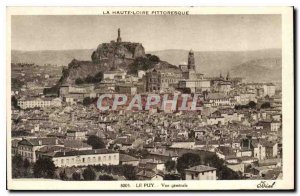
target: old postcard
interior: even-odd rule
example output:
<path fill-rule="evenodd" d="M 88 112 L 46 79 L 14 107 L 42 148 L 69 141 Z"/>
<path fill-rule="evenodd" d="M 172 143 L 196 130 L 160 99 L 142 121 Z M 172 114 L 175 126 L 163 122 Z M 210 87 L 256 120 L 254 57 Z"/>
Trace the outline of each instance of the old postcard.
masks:
<path fill-rule="evenodd" d="M 294 190 L 294 122 L 293 7 L 11 7 L 7 7 L 7 189 L 12 190 L 224 190 Z"/>

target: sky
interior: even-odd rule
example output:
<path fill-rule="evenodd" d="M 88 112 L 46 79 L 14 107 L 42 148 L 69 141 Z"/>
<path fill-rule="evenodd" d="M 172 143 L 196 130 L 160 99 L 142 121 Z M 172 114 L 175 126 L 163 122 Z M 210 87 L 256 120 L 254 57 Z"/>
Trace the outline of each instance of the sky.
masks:
<path fill-rule="evenodd" d="M 80 49 L 94 49 L 101 43 L 117 39 L 117 29 L 120 28 L 121 32 L 122 41 L 138 42 L 142 43 L 146 51 L 153 51 L 171 49 L 181 49 L 199 51 L 232 51 L 255 50 L 274 48 L 281 48 L 281 15 L 199 15 L 177 16 L 81 16 L 45 16 L 12 16 L 11 21 L 11 46 L 13 50 L 22 50 L 26 51 L 39 50 L 57 50 Z"/>

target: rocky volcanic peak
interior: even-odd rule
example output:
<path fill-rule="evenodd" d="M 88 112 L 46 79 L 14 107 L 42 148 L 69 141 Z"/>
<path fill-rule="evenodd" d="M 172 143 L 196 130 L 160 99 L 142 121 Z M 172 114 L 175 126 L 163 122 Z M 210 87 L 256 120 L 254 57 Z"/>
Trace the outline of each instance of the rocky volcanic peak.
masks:
<path fill-rule="evenodd" d="M 117 59 L 122 59 L 120 60 L 129 59 L 134 59 L 138 57 L 142 57 L 145 56 L 145 52 L 144 48 L 141 43 L 121 42 L 116 42 L 112 41 L 109 43 L 104 43 L 100 44 L 97 48 L 92 54 L 91 58 L 94 63 L 99 63 L 101 60 L 108 59 L 112 60 Z"/>

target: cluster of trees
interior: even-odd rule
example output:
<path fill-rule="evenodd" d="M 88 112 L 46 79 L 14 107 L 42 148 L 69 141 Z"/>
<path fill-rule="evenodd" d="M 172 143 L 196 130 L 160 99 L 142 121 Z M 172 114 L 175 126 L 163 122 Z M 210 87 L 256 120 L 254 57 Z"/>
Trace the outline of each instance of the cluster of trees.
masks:
<path fill-rule="evenodd" d="M 137 74 L 138 70 L 147 70 L 152 68 L 160 61 L 159 57 L 147 53 L 145 57 L 139 57 L 135 59 L 133 63 L 129 65 L 129 69 L 128 73 L 131 74 Z"/>
<path fill-rule="evenodd" d="M 81 79 L 82 78 L 78 78 L 75 80 L 75 84 L 79 85 L 82 84 L 98 83 L 102 81 L 103 77 L 103 73 L 101 72 L 99 72 L 93 76 L 89 75 L 85 78 Z"/>
<path fill-rule="evenodd" d="M 168 172 L 174 171 L 176 168 L 176 162 L 170 159 L 169 160 L 165 162 L 165 167 Z"/>
<path fill-rule="evenodd" d="M 21 156 L 17 154 L 12 159 L 12 177 L 15 178 L 31 177 L 32 173 L 31 172 L 31 166 L 30 162 L 26 159 L 23 160 Z"/>
<path fill-rule="evenodd" d="M 235 109 L 237 110 L 248 109 L 256 109 L 257 105 L 254 101 L 250 101 L 247 105 L 235 105 Z"/>
<path fill-rule="evenodd" d="M 97 98 L 95 98 L 85 97 L 83 100 L 83 104 L 84 106 L 88 106 L 92 104 L 95 104 L 97 102 Z"/>
<path fill-rule="evenodd" d="M 94 166 L 89 166 L 85 169 L 83 170 L 82 174 L 78 172 L 74 172 L 72 175 L 72 180 L 79 181 L 79 180 L 92 181 L 96 180 L 97 176 L 96 172 L 99 172 L 108 173 L 106 174 L 99 175 L 98 180 L 103 181 L 111 181 L 115 180 L 110 174 L 124 176 L 129 180 L 135 180 L 135 174 L 136 176 L 135 170 L 136 170 L 134 166 L 130 165 L 98 165 Z M 68 180 L 67 176 L 65 173 L 65 171 L 61 171 L 60 174 L 60 179 L 63 180 Z"/>
<path fill-rule="evenodd" d="M 23 159 L 20 155 L 15 155 L 12 159 L 12 174 L 13 178 L 23 178 L 21 177 L 30 178 L 34 177 L 39 178 L 55 178 L 55 172 L 56 168 L 52 160 L 48 158 L 41 158 L 37 160 L 34 164 L 31 164 L 27 159 Z"/>
<path fill-rule="evenodd" d="M 136 180 L 136 167 L 131 165 L 126 165 L 127 164 L 123 165 L 99 165 L 95 166 L 95 170 L 99 172 L 107 173 L 108 174 L 112 174 L 116 175 L 123 176 L 127 179 L 130 180 Z"/>
<path fill-rule="evenodd" d="M 254 101 L 250 101 L 247 105 L 235 105 L 235 109 L 237 110 L 248 109 L 255 109 L 259 108 L 259 106 L 257 106 L 257 105 Z M 270 108 L 271 106 L 270 102 L 264 102 L 260 107 L 262 109 Z"/>
<path fill-rule="evenodd" d="M 142 159 L 142 158 L 146 158 L 149 153 L 146 149 L 142 148 L 143 149 L 128 149 L 127 153 L 131 156 Z"/>
<path fill-rule="evenodd" d="M 88 167 L 83 171 L 82 175 L 84 179 L 84 180 L 91 181 L 96 179 L 96 174 L 94 170 L 93 171 L 92 167 Z"/>
<path fill-rule="evenodd" d="M 16 78 L 12 78 L 11 81 L 11 89 L 18 90 L 20 90 L 21 89 L 23 85 L 24 85 L 26 84 L 22 81 Z"/>
<path fill-rule="evenodd" d="M 112 176 L 108 175 L 100 175 L 99 178 L 100 181 L 114 181 L 115 180 Z"/>
<path fill-rule="evenodd" d="M 59 93 L 59 85 L 55 85 L 55 86 L 48 88 L 44 88 L 43 90 L 43 94 L 46 95 L 58 95 Z"/>
<path fill-rule="evenodd" d="M 262 109 L 270 108 L 271 106 L 270 102 L 264 102 L 261 106 Z"/>
<path fill-rule="evenodd" d="M 95 135 L 92 135 L 88 137 L 87 142 L 88 145 L 92 146 L 93 149 L 101 149 L 106 147 L 106 146 L 102 139 Z"/>
<path fill-rule="evenodd" d="M 191 167 L 199 165 L 208 165 L 217 169 L 217 175 L 218 179 L 223 180 L 229 180 L 240 179 L 242 178 L 242 174 L 234 171 L 227 167 L 225 164 L 224 160 L 223 160 L 219 158 L 215 154 L 201 157 L 197 154 L 193 153 L 187 153 L 182 155 L 182 156 L 178 158 L 176 167 L 177 171 L 181 174 L 182 179 L 185 179 L 185 174 L 184 170 Z"/>
<path fill-rule="evenodd" d="M 37 160 L 33 167 L 33 171 L 34 177 L 39 178 L 55 178 L 55 172 L 56 168 L 54 163 L 53 162 L 50 158 L 41 158 Z"/>
<path fill-rule="evenodd" d="M 168 174 L 164 175 L 164 178 L 162 179 L 167 180 L 181 180 L 181 176 L 177 174 Z"/>

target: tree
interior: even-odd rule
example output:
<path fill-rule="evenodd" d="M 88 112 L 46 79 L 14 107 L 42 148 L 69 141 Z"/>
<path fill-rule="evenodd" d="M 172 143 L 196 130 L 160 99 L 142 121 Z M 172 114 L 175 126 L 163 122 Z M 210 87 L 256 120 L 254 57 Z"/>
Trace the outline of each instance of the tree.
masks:
<path fill-rule="evenodd" d="M 67 180 L 68 178 L 66 174 L 65 170 L 64 170 L 60 172 L 59 175 L 60 179 L 63 180 Z"/>
<path fill-rule="evenodd" d="M 261 106 L 262 109 L 270 108 L 271 107 L 270 102 L 264 102 Z"/>
<path fill-rule="evenodd" d="M 16 154 L 12 159 L 12 177 L 14 178 L 18 178 L 23 176 L 22 171 L 23 161 L 22 157 L 18 154 Z"/>
<path fill-rule="evenodd" d="M 250 101 L 248 104 L 249 108 L 254 109 L 256 108 L 256 103 L 254 101 Z"/>
<path fill-rule="evenodd" d="M 81 174 L 78 172 L 74 172 L 72 175 L 72 179 L 77 181 L 81 180 Z"/>
<path fill-rule="evenodd" d="M 26 169 L 28 169 L 30 167 L 30 163 L 27 158 L 26 158 L 23 163 L 23 167 Z"/>
<path fill-rule="evenodd" d="M 163 179 L 166 180 L 180 180 L 181 179 L 180 175 L 172 174 L 166 174 Z"/>
<path fill-rule="evenodd" d="M 95 180 L 96 176 L 96 174 L 92 168 L 91 167 L 87 167 L 83 172 L 83 176 L 84 180 L 89 180 L 87 181 Z"/>
<path fill-rule="evenodd" d="M 104 148 L 106 147 L 104 141 L 103 143 L 102 139 L 97 136 L 93 135 L 92 135 L 88 137 L 87 144 L 91 146 L 92 146 L 93 149 L 99 149 Z"/>
<path fill-rule="evenodd" d="M 15 96 L 12 96 L 11 99 L 11 103 L 14 108 L 19 109 L 20 109 L 20 108 L 17 103 L 18 102 Z"/>
<path fill-rule="evenodd" d="M 160 61 L 159 57 L 155 55 L 151 55 L 147 58 L 149 58 L 149 60 L 156 63 Z"/>
<path fill-rule="evenodd" d="M 102 72 L 98 72 L 93 78 L 93 83 L 98 83 L 102 81 L 103 77 L 103 73 Z"/>
<path fill-rule="evenodd" d="M 223 180 L 228 180 L 241 179 L 242 177 L 240 174 L 232 170 L 226 166 L 224 160 L 220 159 L 217 155 L 213 154 L 215 155 L 209 156 L 203 159 L 204 165 L 208 165 L 217 169 L 217 175 L 218 179 Z"/>
<path fill-rule="evenodd" d="M 135 167 L 131 165 L 125 165 L 127 164 L 123 165 L 122 164 L 121 170 L 124 176 L 127 180 L 136 180 L 136 167 Z"/>
<path fill-rule="evenodd" d="M 48 158 L 39 158 L 34 165 L 33 169 L 34 173 L 34 176 L 38 178 L 53 178 L 55 173 L 55 169 L 56 169 L 54 164 L 52 160 Z"/>
<path fill-rule="evenodd" d="M 77 78 L 75 81 L 75 84 L 78 85 L 85 83 L 84 82 L 81 78 Z"/>
<path fill-rule="evenodd" d="M 93 81 L 93 77 L 90 75 L 88 75 L 85 79 L 85 83 L 92 83 Z"/>
<path fill-rule="evenodd" d="M 22 167 L 24 163 L 23 164 L 23 160 L 21 156 L 22 155 L 16 154 L 12 159 L 12 165 L 18 168 Z"/>
<path fill-rule="evenodd" d="M 108 175 L 100 175 L 99 178 L 99 180 L 104 181 L 113 181 L 114 179 L 112 176 Z"/>
<path fill-rule="evenodd" d="M 93 101 L 94 100 L 89 97 L 85 97 L 83 100 L 83 105 L 86 106 L 90 105 Z"/>
<path fill-rule="evenodd" d="M 183 180 L 184 178 L 184 170 L 191 167 L 198 165 L 200 165 L 201 161 L 200 156 L 197 154 L 191 153 L 187 153 L 178 158 L 177 163 L 177 170 L 180 174 L 181 173 Z"/>
<path fill-rule="evenodd" d="M 165 162 L 165 166 L 167 171 L 170 172 L 176 168 L 176 162 L 170 159 L 169 160 Z"/>

